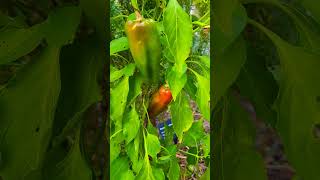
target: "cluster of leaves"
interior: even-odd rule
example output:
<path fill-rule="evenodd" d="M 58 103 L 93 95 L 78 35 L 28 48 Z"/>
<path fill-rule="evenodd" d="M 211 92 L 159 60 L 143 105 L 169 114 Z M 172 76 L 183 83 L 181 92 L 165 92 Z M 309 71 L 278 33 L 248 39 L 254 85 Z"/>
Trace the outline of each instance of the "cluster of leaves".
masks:
<path fill-rule="evenodd" d="M 34 180 L 51 179 L 92 179 L 94 174 L 85 157 L 82 138 L 83 136 L 82 123 L 85 119 L 85 112 L 92 105 L 102 100 L 102 95 L 100 83 L 105 62 L 106 56 L 104 44 L 106 38 L 104 18 L 106 5 L 105 1 L 80 0 L 80 2 L 72 1 L 53 1 L 47 0 L 37 4 L 33 1 L 8 1 L 4 5 L 9 5 L 0 12 L 0 63 L 1 69 L 0 77 L 1 81 L 0 90 L 0 177 L 5 180 L 30 179 Z"/>
<path fill-rule="evenodd" d="M 214 117 L 213 121 L 215 146 L 213 152 L 216 158 L 217 166 L 213 168 L 215 179 L 267 179 L 266 171 L 261 157 L 254 149 L 255 133 L 252 124 L 249 120 L 249 115 L 241 107 L 238 96 L 243 96 L 249 99 L 254 106 L 258 117 L 262 118 L 266 123 L 277 131 L 284 144 L 284 150 L 289 161 L 296 171 L 295 179 L 314 180 L 319 179 L 318 164 L 320 160 L 319 152 L 320 148 L 319 137 L 315 135 L 314 131 L 320 122 L 320 92 L 318 67 L 320 67 L 320 35 L 319 31 L 320 15 L 320 3 L 310 0 L 303 0 L 290 2 L 277 0 L 215 0 L 213 4 L 213 18 L 215 27 L 213 35 L 215 57 L 213 62 L 212 91 Z M 288 27 L 284 29 L 268 24 L 267 15 L 275 11 L 280 12 L 289 20 Z M 265 11 L 264 15 L 258 16 L 250 10 L 262 5 L 274 11 Z M 266 50 L 265 46 L 273 46 L 266 51 L 276 54 L 271 58 L 259 56 L 257 52 L 262 49 Z M 269 41 L 256 41 L 256 36 L 261 36 Z"/>
<path fill-rule="evenodd" d="M 177 0 L 159 1 L 152 3 L 148 1 L 132 1 L 114 1 L 113 9 L 119 9 L 111 15 L 111 27 L 115 30 L 112 35 L 113 39 L 110 44 L 110 83 L 111 88 L 110 97 L 111 134 L 110 141 L 110 153 L 111 179 L 169 179 L 176 180 L 184 176 L 180 172 L 179 160 L 176 156 L 177 152 L 187 155 L 189 165 L 195 165 L 202 159 L 206 159 L 207 166 L 210 149 L 210 139 L 208 134 L 204 132 L 203 122 L 210 119 L 210 92 L 209 87 L 210 77 L 209 73 L 210 63 L 208 52 L 198 49 L 207 47 L 208 39 L 203 47 L 198 34 L 203 31 L 202 27 L 209 27 L 210 16 L 206 14 L 200 18 L 193 20 L 192 16 L 187 13 L 190 9 L 190 0 L 180 4 Z M 124 24 L 127 18 L 134 18 L 134 11 L 121 11 L 121 6 L 128 6 L 128 4 L 138 9 L 145 18 L 153 18 L 157 23 L 162 49 L 161 69 L 162 83 L 168 82 L 174 100 L 169 106 L 172 118 L 173 130 L 166 126 L 166 141 L 159 141 L 157 129 L 149 122 L 147 127 L 144 127 L 144 121 L 152 87 L 145 85 L 138 72 L 130 53 L 127 39 L 124 32 Z M 199 107 L 203 119 L 195 122 L 190 104 L 191 99 L 195 101 Z M 171 138 L 174 132 L 180 141 L 178 145 L 174 145 Z M 180 148 L 189 146 L 189 151 L 184 151 Z"/>

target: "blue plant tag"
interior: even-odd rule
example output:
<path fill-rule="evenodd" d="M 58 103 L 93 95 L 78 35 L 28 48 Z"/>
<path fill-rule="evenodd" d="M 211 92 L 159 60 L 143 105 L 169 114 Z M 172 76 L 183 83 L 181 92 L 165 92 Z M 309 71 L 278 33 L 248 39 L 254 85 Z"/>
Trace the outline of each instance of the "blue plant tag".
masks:
<path fill-rule="evenodd" d="M 164 141 L 165 137 L 165 125 L 163 122 L 159 123 L 158 122 L 157 128 L 158 126 L 159 134 L 162 140 L 163 139 Z"/>
<path fill-rule="evenodd" d="M 164 140 L 166 135 L 165 134 L 165 124 L 166 122 L 166 125 L 170 128 L 171 128 L 173 124 L 172 123 L 171 119 L 168 119 L 164 124 L 164 122 L 158 123 L 157 127 L 158 127 L 159 134 L 162 140 Z M 173 140 L 176 145 L 178 141 L 177 135 L 176 137 L 176 134 L 173 134 Z"/>

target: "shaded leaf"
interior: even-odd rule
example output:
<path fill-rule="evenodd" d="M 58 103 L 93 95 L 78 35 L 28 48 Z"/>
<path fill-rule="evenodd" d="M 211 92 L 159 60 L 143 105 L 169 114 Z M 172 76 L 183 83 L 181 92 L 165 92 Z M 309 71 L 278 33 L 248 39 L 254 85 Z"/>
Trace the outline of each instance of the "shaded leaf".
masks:
<path fill-rule="evenodd" d="M 56 10 L 51 11 L 48 17 L 44 24 L 44 30 L 46 38 L 49 44 L 56 46 L 59 46 L 69 44 L 72 42 L 75 36 L 76 31 L 80 22 L 80 17 L 81 13 L 79 8 L 75 6 L 68 6 L 70 7 L 65 7 L 54 9 Z"/>
<path fill-rule="evenodd" d="M 311 14 L 320 25 L 320 5 L 318 1 L 308 0 L 300 0 L 300 2 Z"/>
<path fill-rule="evenodd" d="M 240 38 L 236 41 L 235 41 L 225 53 L 216 57 L 216 58 L 213 62 L 212 68 L 213 74 L 211 78 L 212 80 L 211 86 L 213 97 L 212 101 L 211 101 L 213 109 L 218 102 L 221 97 L 225 94 L 228 89 L 234 82 L 237 78 L 239 74 L 242 67 L 246 60 L 246 49 L 244 39 Z"/>
<path fill-rule="evenodd" d="M 215 53 L 219 54 L 226 50 L 238 37 L 245 27 L 247 22 L 247 17 L 245 8 L 236 0 L 218 0 L 213 2 L 213 20 L 215 27 L 213 33 L 213 38 Z"/>
<path fill-rule="evenodd" d="M 107 3 L 111 3 L 109 1 L 101 0 L 94 0 L 96 1 L 88 0 L 79 0 L 80 6 L 81 8 L 85 14 L 88 20 L 88 23 L 92 24 L 95 28 L 96 32 L 98 33 L 100 38 L 98 39 L 104 43 L 107 38 L 107 32 L 109 32 L 105 29 L 109 28 L 107 26 L 107 12 L 108 14 L 107 7 Z"/>
<path fill-rule="evenodd" d="M 215 145 L 213 149 L 215 157 L 214 162 L 220 164 L 213 167 L 213 179 L 230 179 L 235 180 L 252 179 L 267 180 L 266 172 L 262 158 L 255 149 L 255 130 L 251 121 L 249 120 L 248 115 L 240 105 L 237 99 L 233 97 L 229 97 L 224 99 L 223 109 L 213 116 L 215 125 L 214 126 L 214 139 Z"/>
<path fill-rule="evenodd" d="M 12 28 L 1 31 L 0 36 L 0 65 L 3 64 L 9 63 L 16 60 L 21 57 L 29 53 L 37 47 L 40 43 L 44 36 L 42 32 L 41 25 L 36 25 L 32 27 L 25 29 L 20 29 Z"/>
<path fill-rule="evenodd" d="M 8 85 L 7 89 L 4 90 L 0 96 L 0 115 L 1 119 L 0 134 L 0 146 L 2 157 L 4 157 L 2 167 L 0 170 L 0 176 L 5 179 L 23 179 L 23 177 L 33 170 L 38 169 L 41 165 L 50 140 L 56 105 L 57 105 L 60 88 L 59 55 L 59 48 L 47 47 L 16 74 L 15 81 Z"/>
<path fill-rule="evenodd" d="M 315 125 L 320 122 L 320 111 L 319 107 L 320 87 L 319 83 L 315 83 L 320 81 L 320 76 L 318 72 L 318 67 L 320 67 L 320 54 L 303 48 L 294 46 L 284 41 L 277 35 L 254 21 L 249 21 L 263 32 L 272 40 L 276 47 L 280 58 L 281 72 L 280 91 L 275 105 L 278 113 L 278 122 L 276 126 L 284 144 L 286 154 L 289 160 L 296 170 L 299 177 L 305 179 L 316 180 L 318 177 L 318 172 L 316 167 L 320 159 L 320 156 L 316 153 L 320 151 L 320 143 L 314 136 L 312 131 Z"/>
<path fill-rule="evenodd" d="M 96 43 L 96 38 L 89 38 L 91 39 L 84 40 L 80 42 L 76 42 L 71 45 L 62 48 L 60 57 L 61 79 L 61 91 L 55 116 L 54 131 L 55 135 L 60 135 L 61 138 L 75 127 L 79 127 L 80 123 L 78 117 L 92 105 L 102 99 L 101 90 L 99 83 L 99 79 L 102 74 L 104 63 L 102 51 Z"/>
<path fill-rule="evenodd" d="M 248 58 L 246 63 L 243 67 L 239 76 L 237 82 L 241 95 L 246 97 L 250 99 L 254 106 L 255 111 L 257 115 L 257 117 L 261 118 L 267 122 L 274 127 L 277 119 L 276 112 L 272 108 L 274 102 L 277 97 L 278 91 L 278 86 L 276 81 L 271 73 L 267 68 L 264 61 L 261 57 L 254 53 L 256 49 L 250 49 L 246 52 L 248 52 Z"/>
<path fill-rule="evenodd" d="M 82 180 L 91 180 L 92 178 L 92 172 L 86 161 L 82 156 L 80 146 L 80 133 L 78 132 L 76 136 L 76 139 L 70 150 L 69 150 L 67 154 L 64 154 L 65 150 L 60 148 L 56 148 L 49 152 L 48 157 L 46 160 L 46 163 L 44 167 L 44 175 L 45 176 L 40 179 L 55 180 L 71 180 L 75 179 Z"/>

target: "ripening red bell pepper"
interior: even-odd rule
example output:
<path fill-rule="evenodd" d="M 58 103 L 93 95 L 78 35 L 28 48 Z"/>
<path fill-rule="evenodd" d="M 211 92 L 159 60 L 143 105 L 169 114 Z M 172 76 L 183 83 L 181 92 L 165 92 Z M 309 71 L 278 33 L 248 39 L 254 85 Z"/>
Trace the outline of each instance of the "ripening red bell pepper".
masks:
<path fill-rule="evenodd" d="M 151 101 L 148 108 L 148 114 L 150 119 L 154 126 L 155 126 L 155 117 L 165 110 L 172 99 L 172 95 L 168 85 L 162 85 L 157 92 L 152 95 Z"/>

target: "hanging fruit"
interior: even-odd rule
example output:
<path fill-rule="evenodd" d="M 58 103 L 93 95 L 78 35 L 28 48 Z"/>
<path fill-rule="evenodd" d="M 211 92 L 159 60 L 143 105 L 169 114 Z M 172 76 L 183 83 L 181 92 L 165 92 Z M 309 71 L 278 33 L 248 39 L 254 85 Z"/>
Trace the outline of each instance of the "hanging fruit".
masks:
<path fill-rule="evenodd" d="M 172 95 L 168 85 L 162 85 L 157 92 L 156 92 L 152 95 L 150 103 L 149 102 L 148 113 L 149 117 L 153 125 L 155 126 L 155 117 L 165 110 L 172 99 Z"/>
<path fill-rule="evenodd" d="M 159 81 L 160 73 L 160 67 L 161 49 L 160 38 L 157 30 L 157 26 L 155 21 L 151 19 L 144 19 L 140 14 L 136 12 L 137 20 L 128 20 L 125 25 L 125 30 L 129 43 L 130 50 L 136 65 L 146 80 L 153 83 L 157 83 Z"/>

